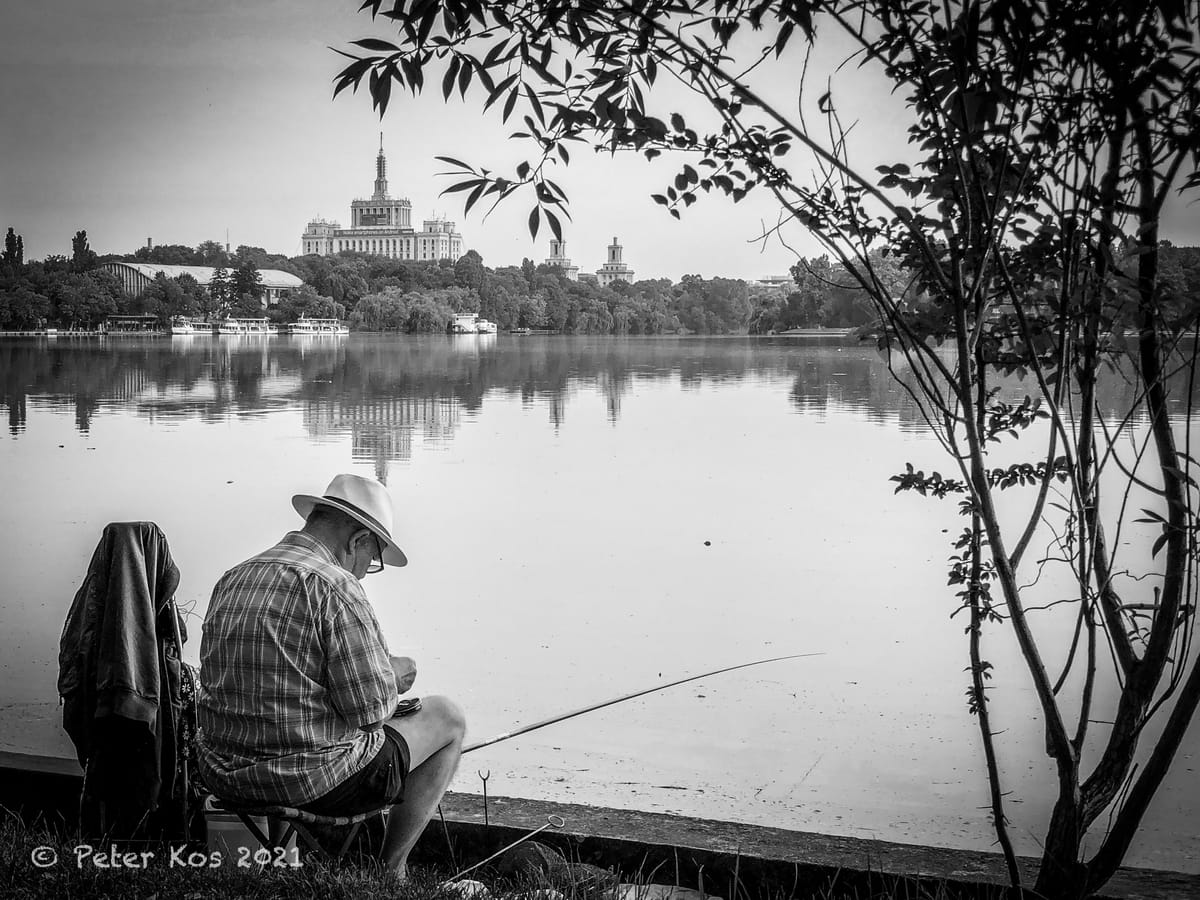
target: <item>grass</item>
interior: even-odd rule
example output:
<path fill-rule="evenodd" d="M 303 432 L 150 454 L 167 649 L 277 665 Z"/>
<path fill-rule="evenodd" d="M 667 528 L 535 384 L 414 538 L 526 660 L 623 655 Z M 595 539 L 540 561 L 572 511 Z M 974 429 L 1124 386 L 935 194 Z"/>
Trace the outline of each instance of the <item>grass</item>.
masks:
<path fill-rule="evenodd" d="M 18 816 L 0 810 L 0 896 L 36 900 L 110 898 L 124 900 L 213 900 L 231 898 L 254 900 L 365 900 L 378 897 L 399 900 L 461 900 L 460 894 L 441 885 L 452 873 L 433 867 L 414 867 L 405 883 L 369 861 L 349 866 L 306 860 L 300 867 L 242 868 L 209 868 L 207 850 L 194 855 L 150 845 L 141 852 L 154 855 L 140 857 L 137 851 L 116 861 L 117 868 L 103 855 L 109 848 L 82 849 L 79 842 L 44 824 L 26 825 Z M 487 869 L 469 875 L 485 883 L 494 900 L 559 900 L 556 890 L 563 900 L 610 900 L 609 885 L 600 882 L 592 875 L 572 875 L 571 866 L 550 875 L 536 874 L 504 878 Z M 945 889 L 900 885 L 882 889 L 823 887 L 796 892 L 792 885 L 780 886 L 764 895 L 752 896 L 740 887 L 724 900 L 951 900 L 952 893 Z M 669 875 L 659 872 L 625 880 L 640 883 L 672 881 Z M 630 900 L 656 896 L 639 890 Z M 58 862 L 40 867 L 33 861 L 46 862 L 53 857 Z"/>

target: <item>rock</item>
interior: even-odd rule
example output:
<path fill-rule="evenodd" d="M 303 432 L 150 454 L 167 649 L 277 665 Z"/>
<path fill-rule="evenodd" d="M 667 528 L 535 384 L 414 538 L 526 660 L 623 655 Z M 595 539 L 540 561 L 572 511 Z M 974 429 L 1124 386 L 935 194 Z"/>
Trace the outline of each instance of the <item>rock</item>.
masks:
<path fill-rule="evenodd" d="M 487 887 L 481 882 L 473 880 L 466 879 L 452 882 L 445 882 L 440 885 L 441 890 L 449 894 L 459 897 L 463 900 L 488 900 L 491 895 Z"/>
<path fill-rule="evenodd" d="M 597 893 L 611 891 L 618 886 L 617 876 L 609 870 L 593 865 L 585 863 L 568 863 L 570 884 L 580 891 L 587 893 L 595 892 Z"/>
<path fill-rule="evenodd" d="M 562 891 L 573 897 L 588 896 L 597 896 L 616 887 L 618 883 L 617 876 L 609 870 L 585 863 L 569 862 L 558 850 L 532 840 L 518 846 L 501 857 L 497 865 L 499 875 L 529 881 L 544 888 L 558 889 L 547 891 L 552 894 Z M 521 895 L 532 900 L 557 900 L 553 897 L 541 896 L 547 890 L 543 890 Z"/>
<path fill-rule="evenodd" d="M 621 883 L 608 896 L 613 900 L 722 900 L 722 898 L 693 889 L 674 885 Z"/>
<path fill-rule="evenodd" d="M 512 900 L 565 900 L 565 895 L 556 890 L 548 889 L 538 889 L 531 891 L 513 895 Z"/>
<path fill-rule="evenodd" d="M 556 876 L 564 874 L 568 867 L 567 861 L 559 852 L 548 846 L 534 841 L 527 841 L 504 854 L 497 863 L 497 868 L 500 874 L 508 876 Z"/>

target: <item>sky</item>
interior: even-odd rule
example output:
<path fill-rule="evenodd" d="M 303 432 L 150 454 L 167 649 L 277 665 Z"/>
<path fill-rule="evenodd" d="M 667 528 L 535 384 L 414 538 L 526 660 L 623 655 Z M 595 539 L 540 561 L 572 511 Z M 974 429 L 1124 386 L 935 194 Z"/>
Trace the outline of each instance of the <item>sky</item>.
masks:
<path fill-rule="evenodd" d="M 356 11 L 360 0 L 278 0 L 186 2 L 179 0 L 16 0 L 7 4 L 0 39 L 0 229 L 22 233 L 27 260 L 70 251 L 72 234 L 83 228 L 97 253 L 128 253 L 147 243 L 195 245 L 209 239 L 297 256 L 305 224 L 317 215 L 348 226 L 350 200 L 371 195 L 381 131 L 391 194 L 411 199 L 414 224 L 439 214 L 456 222 L 466 248 L 478 250 L 487 266 L 518 265 L 525 256 L 541 262 L 549 253 L 547 230 L 531 241 L 525 222 L 529 206 L 517 195 L 484 218 L 480 206 L 463 216 L 461 194 L 438 195 L 450 182 L 438 154 L 497 167 L 525 156 L 500 122 L 499 104 L 483 116 L 479 96 L 444 103 L 436 84 L 418 99 L 399 91 L 381 122 L 366 91 L 332 98 L 332 80 L 345 60 L 332 51 L 365 36 L 388 37 L 387 27 Z M 649 199 L 670 182 L 678 163 L 623 154 L 594 154 L 581 148 L 555 177 L 570 195 L 572 220 L 565 224 L 566 253 L 584 272 L 599 269 L 615 236 L 637 278 L 679 278 L 686 274 L 753 279 L 785 273 L 796 257 L 820 254 L 816 240 L 798 227 L 765 242 L 754 240 L 777 221 L 778 208 L 766 191 L 755 191 L 737 206 L 721 196 L 704 197 L 677 222 Z M 897 161 L 904 151 L 903 120 L 886 87 L 851 67 L 837 74 L 835 97 L 842 98 L 864 166 Z M 1181 208 L 1168 218 L 1163 236 L 1183 244 L 1200 244 L 1196 210 Z M 844 50 L 832 40 L 817 61 L 828 67 Z M 795 92 L 785 78 L 779 88 Z"/>

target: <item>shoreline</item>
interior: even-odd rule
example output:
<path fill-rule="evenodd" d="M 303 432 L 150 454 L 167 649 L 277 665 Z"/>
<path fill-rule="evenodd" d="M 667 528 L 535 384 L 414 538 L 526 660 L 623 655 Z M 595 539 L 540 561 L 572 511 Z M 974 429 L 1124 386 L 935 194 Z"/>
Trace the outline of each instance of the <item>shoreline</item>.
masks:
<path fill-rule="evenodd" d="M 702 880 L 715 892 L 727 897 L 734 878 L 751 891 L 835 879 L 840 886 L 895 881 L 923 884 L 942 882 L 964 890 L 984 890 L 1005 885 L 1005 865 L 1000 854 L 832 835 L 669 814 L 499 796 L 487 798 L 486 822 L 482 795 L 448 791 L 441 806 L 446 821 L 432 820 L 418 843 L 413 860 L 444 860 L 448 836 L 458 855 L 477 859 L 545 824 L 548 814 L 562 816 L 567 822 L 562 830 L 544 832 L 538 838 L 574 859 L 626 873 L 664 871 L 674 883 L 695 886 Z M 0 805 L 32 815 L 48 814 L 69 825 L 76 810 L 82 779 L 76 760 L 0 750 Z M 1200 895 L 1200 874 L 1123 867 L 1096 898 L 1113 900 L 1157 900 Z M 1036 871 L 1037 861 L 1023 856 L 1020 861 L 1027 884 Z"/>

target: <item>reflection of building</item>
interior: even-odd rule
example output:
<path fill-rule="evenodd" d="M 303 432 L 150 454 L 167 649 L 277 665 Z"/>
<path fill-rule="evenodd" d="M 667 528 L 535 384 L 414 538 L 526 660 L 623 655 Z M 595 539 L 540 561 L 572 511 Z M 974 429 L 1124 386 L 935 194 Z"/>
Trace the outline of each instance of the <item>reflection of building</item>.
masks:
<path fill-rule="evenodd" d="M 186 275 L 194 279 L 203 287 L 208 287 L 215 271 L 214 266 L 170 265 L 147 263 L 110 262 L 99 266 L 100 270 L 113 273 L 120 279 L 124 290 L 132 296 L 137 297 L 155 281 L 157 274 L 161 273 L 168 278 L 176 278 Z M 303 283 L 301 279 L 291 273 L 272 269 L 259 269 L 263 298 L 267 305 L 274 305 L 279 301 L 284 292 L 300 287 Z"/>
<path fill-rule="evenodd" d="M 579 267 L 572 264 L 570 259 L 565 256 L 566 241 L 550 240 L 550 256 L 544 260 L 546 265 L 559 268 L 562 275 L 570 280 L 575 281 L 579 279 Z"/>
<path fill-rule="evenodd" d="M 435 445 L 448 443 L 459 424 L 460 414 L 459 401 L 455 398 L 322 399 L 305 400 L 303 411 L 304 425 L 309 434 L 320 439 L 332 439 L 349 432 L 351 436 L 352 458 L 357 461 L 374 461 L 377 478 L 386 482 L 388 463 L 392 461 L 406 461 L 411 458 L 414 433 L 419 433 L 424 443 Z"/>
<path fill-rule="evenodd" d="M 563 425 L 565 418 L 565 413 L 567 396 L 565 391 L 560 390 L 552 393 L 549 397 L 549 419 L 556 429 Z"/>
<path fill-rule="evenodd" d="M 606 263 L 597 271 L 596 275 L 599 283 L 602 287 L 611 285 L 614 281 L 623 280 L 631 284 L 634 280 L 634 271 L 622 259 L 623 248 L 614 236 L 613 241 L 608 248 L 608 257 Z"/>
<path fill-rule="evenodd" d="M 344 251 L 411 260 L 457 260 L 462 254 L 462 237 L 455 229 L 455 223 L 438 218 L 424 220 L 422 231 L 416 232 L 412 225 L 412 204 L 407 198 L 393 198 L 387 193 L 386 166 L 381 136 L 374 192 L 370 199 L 357 199 L 351 202 L 351 226 L 343 230 L 338 223 L 318 218 L 310 221 L 302 237 L 303 254 L 331 255 Z"/>

